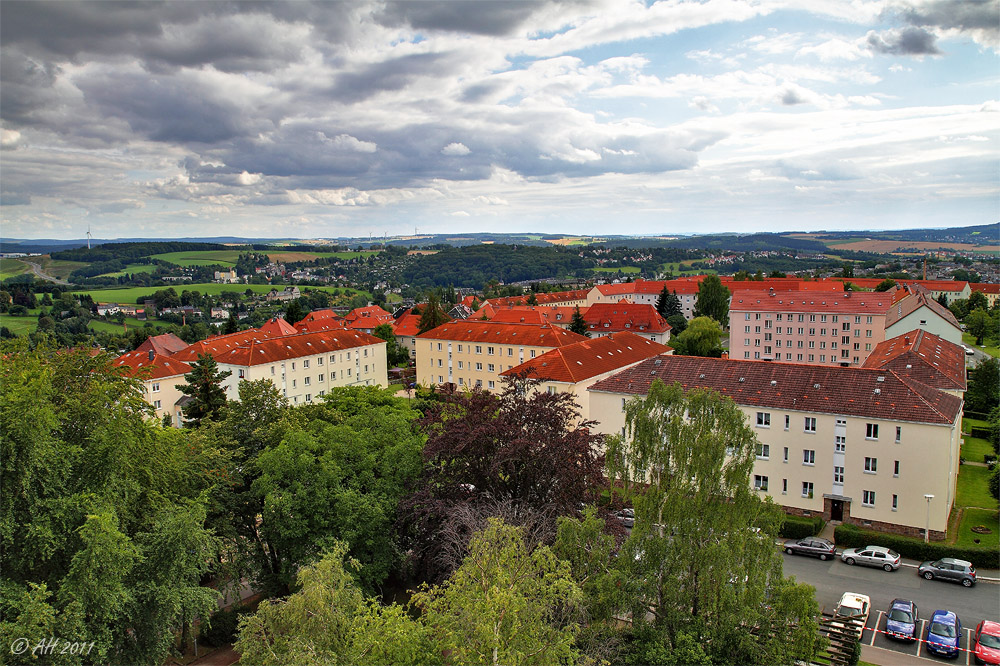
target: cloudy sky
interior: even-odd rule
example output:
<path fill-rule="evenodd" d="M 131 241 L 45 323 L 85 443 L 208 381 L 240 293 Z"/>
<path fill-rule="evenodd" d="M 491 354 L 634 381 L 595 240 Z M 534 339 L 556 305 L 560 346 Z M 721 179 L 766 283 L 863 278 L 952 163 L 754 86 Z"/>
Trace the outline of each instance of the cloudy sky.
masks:
<path fill-rule="evenodd" d="M 637 2 L 626 0 L 427 2 L 46 2 L 3 0 L 0 4 L 0 221 L 4 238 L 81 238 L 89 225 L 96 238 L 236 235 L 301 238 L 513 230 L 577 234 L 663 234 L 802 229 L 876 229 L 997 223 L 1000 122 L 997 0 L 728 0 Z"/>

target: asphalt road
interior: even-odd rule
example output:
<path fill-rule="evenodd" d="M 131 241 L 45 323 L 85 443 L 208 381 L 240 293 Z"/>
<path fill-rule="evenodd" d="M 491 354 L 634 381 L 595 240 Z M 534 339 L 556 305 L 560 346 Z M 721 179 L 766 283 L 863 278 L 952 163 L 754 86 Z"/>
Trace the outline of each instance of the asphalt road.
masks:
<path fill-rule="evenodd" d="M 963 626 L 961 647 L 968 648 L 970 633 L 982 619 L 1000 621 L 1000 585 L 982 582 L 971 588 L 966 588 L 958 584 L 934 580 L 928 581 L 918 576 L 915 569 L 904 566 L 892 573 L 873 568 L 846 565 L 838 559 L 824 562 L 814 558 L 783 554 L 785 576 L 795 576 L 797 582 L 813 585 L 816 589 L 816 598 L 821 608 L 831 613 L 843 593 L 849 591 L 868 595 L 872 601 L 871 615 L 862 639 L 864 644 L 888 649 L 908 655 L 927 657 L 926 646 L 920 643 L 909 644 L 889 639 L 883 634 L 872 632 L 872 628 L 885 629 L 884 612 L 894 598 L 908 599 L 917 604 L 922 637 L 926 631 L 926 622 L 935 610 L 943 609 L 956 612 Z M 967 664 L 969 653 L 963 652 L 956 661 L 960 664 Z"/>

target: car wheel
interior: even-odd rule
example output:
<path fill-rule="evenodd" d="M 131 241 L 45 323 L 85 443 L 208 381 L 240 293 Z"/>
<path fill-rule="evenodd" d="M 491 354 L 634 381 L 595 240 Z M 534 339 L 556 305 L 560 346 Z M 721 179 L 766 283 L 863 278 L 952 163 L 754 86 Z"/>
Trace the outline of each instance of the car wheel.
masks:
<path fill-rule="evenodd" d="M 884 564 L 883 567 L 884 571 L 889 572 L 891 572 L 893 569 L 891 565 L 889 564 Z"/>
<path fill-rule="evenodd" d="M 845 560 L 846 564 L 853 566 L 855 563 L 855 562 L 854 558 L 848 558 Z"/>
<path fill-rule="evenodd" d="M 794 554 L 794 550 L 793 549 L 789 547 L 790 548 L 786 548 L 785 551 L 787 554 L 792 555 Z"/>
<path fill-rule="evenodd" d="M 819 558 L 821 561 L 825 561 L 828 559 L 828 555 L 826 554 L 821 554 L 820 553 Z"/>
<path fill-rule="evenodd" d="M 967 578 L 962 580 L 962 585 L 966 587 L 970 587 L 973 585 L 973 581 Z"/>
<path fill-rule="evenodd" d="M 928 571 L 923 573 L 923 577 L 927 580 L 933 580 L 934 576 L 932 572 Z"/>

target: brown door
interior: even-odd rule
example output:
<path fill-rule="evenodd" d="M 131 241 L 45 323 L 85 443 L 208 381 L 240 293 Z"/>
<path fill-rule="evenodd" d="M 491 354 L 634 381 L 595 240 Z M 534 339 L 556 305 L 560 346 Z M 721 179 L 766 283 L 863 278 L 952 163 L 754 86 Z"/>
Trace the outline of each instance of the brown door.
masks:
<path fill-rule="evenodd" d="M 843 501 L 839 500 L 831 500 L 831 521 L 843 521 Z"/>

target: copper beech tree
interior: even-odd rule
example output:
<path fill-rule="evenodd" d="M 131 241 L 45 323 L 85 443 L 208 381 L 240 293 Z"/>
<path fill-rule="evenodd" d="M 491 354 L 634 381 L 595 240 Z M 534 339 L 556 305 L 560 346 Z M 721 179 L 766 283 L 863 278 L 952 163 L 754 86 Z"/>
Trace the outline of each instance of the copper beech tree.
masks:
<path fill-rule="evenodd" d="M 494 515 L 526 528 L 536 541 L 549 542 L 554 538 L 558 515 L 576 515 L 581 505 L 592 502 L 603 481 L 602 435 L 591 433 L 592 422 L 582 420 L 572 394 L 541 391 L 537 381 L 521 376 L 506 380 L 499 396 L 480 389 L 447 395 L 441 402 L 432 403 L 420 425 L 428 437 L 423 451 L 425 467 L 413 493 L 401 502 L 400 515 L 418 573 L 438 581 L 456 567 L 465 555 L 468 538 L 485 526 L 487 517 Z"/>

